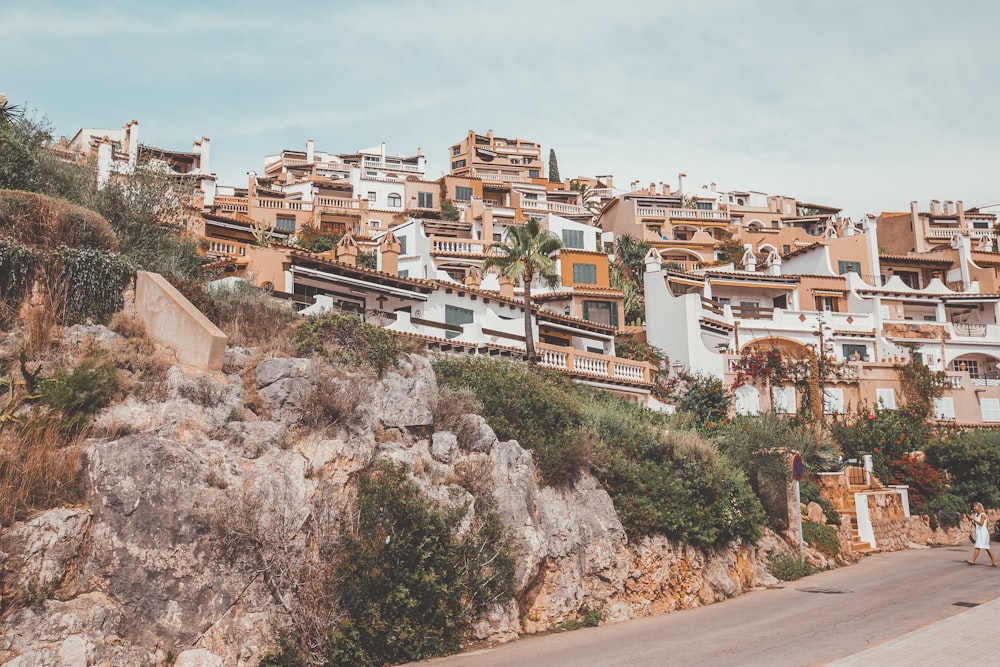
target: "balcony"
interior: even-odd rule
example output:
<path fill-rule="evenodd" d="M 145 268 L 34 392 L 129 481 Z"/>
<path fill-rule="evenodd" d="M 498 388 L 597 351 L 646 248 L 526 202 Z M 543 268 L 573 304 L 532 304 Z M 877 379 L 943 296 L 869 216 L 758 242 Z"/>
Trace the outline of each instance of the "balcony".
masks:
<path fill-rule="evenodd" d="M 573 375 L 636 384 L 651 384 L 652 368 L 650 363 L 586 352 L 569 348 L 552 346 L 540 343 L 535 346 L 541 358 L 539 362 L 540 366 L 557 370 Z"/>
<path fill-rule="evenodd" d="M 247 198 L 220 196 L 217 195 L 214 199 L 214 209 L 218 211 L 243 213 L 245 215 L 248 211 Z"/>
<path fill-rule="evenodd" d="M 357 199 L 336 198 L 328 197 L 316 197 L 314 201 L 315 205 L 319 207 L 355 209 L 361 209 L 361 201 Z"/>
<path fill-rule="evenodd" d="M 523 183 L 531 183 L 530 179 L 524 176 L 519 175 L 501 174 L 486 174 L 478 173 L 474 176 L 485 182 Z"/>
<path fill-rule="evenodd" d="M 379 160 L 373 160 L 365 157 L 361 166 L 366 169 L 376 169 L 386 171 L 396 171 L 412 173 L 423 173 L 422 169 L 415 165 Z"/>
<path fill-rule="evenodd" d="M 967 236 L 973 239 L 979 239 L 992 233 L 990 229 L 965 229 L 957 227 L 949 228 L 928 228 L 926 231 L 926 238 L 935 239 L 951 239 L 955 234 L 959 234 L 963 236 Z"/>
<path fill-rule="evenodd" d="M 953 323 L 952 328 L 956 337 L 960 337 L 983 338 L 987 336 L 987 325 L 978 323 Z"/>
<path fill-rule="evenodd" d="M 483 240 L 451 238 L 431 236 L 430 241 L 431 255 L 463 256 L 486 257 L 491 242 Z"/>
<path fill-rule="evenodd" d="M 702 224 L 730 224 L 730 218 L 727 212 L 703 209 L 669 208 L 636 208 L 636 216 L 642 218 L 653 218 L 676 221 L 692 221 Z"/>

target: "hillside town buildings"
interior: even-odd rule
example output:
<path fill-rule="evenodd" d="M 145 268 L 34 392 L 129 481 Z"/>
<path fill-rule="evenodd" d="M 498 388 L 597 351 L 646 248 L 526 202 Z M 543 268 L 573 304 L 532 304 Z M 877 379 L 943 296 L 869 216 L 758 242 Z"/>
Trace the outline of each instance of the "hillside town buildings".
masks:
<path fill-rule="evenodd" d="M 542 365 L 561 370 L 577 380 L 616 391 L 654 408 L 666 408 L 655 398 L 656 376 L 699 373 L 720 376 L 733 388 L 737 413 L 796 413 L 803 400 L 801 385 L 790 378 L 749 379 L 740 371 L 748 356 L 776 350 L 792 365 L 817 354 L 823 361 L 823 409 L 832 419 L 858 408 L 895 408 L 904 401 L 898 368 L 912 358 L 946 375 L 945 388 L 933 407 L 936 419 L 959 424 L 1000 424 L 1000 285 L 996 214 L 950 200 L 851 221 L 835 206 L 749 190 L 722 191 L 713 184 L 691 188 L 682 172 L 673 183 L 630 184 L 628 191 L 616 189 L 611 176 L 580 177 L 553 184 L 546 176 L 541 143 L 470 130 L 447 150 L 447 174 L 429 181 L 428 161 L 419 148 L 412 155 L 391 155 L 384 145 L 339 154 L 317 150 L 313 142 L 264 157 L 261 172 L 249 171 L 246 183 L 222 186 L 208 170 L 209 139 L 201 138 L 189 153 L 156 149 L 138 143 L 135 120 L 119 130 L 83 130 L 54 149 L 77 161 L 93 160 L 99 179 L 149 163 L 197 179 L 198 189 L 188 229 L 201 239 L 208 262 L 290 299 L 305 313 L 342 308 L 437 349 L 522 358 L 525 350 L 523 288 L 483 268 L 493 243 L 504 241 L 507 230 L 534 218 L 564 243 L 555 260 L 562 284 L 554 290 L 533 286 L 533 332 Z M 626 293 L 612 281 L 615 241 L 625 235 L 648 244 L 644 273 L 645 320 L 639 327 L 625 320 Z M 661 366 L 617 356 L 616 337 L 626 332 L 644 339 L 667 355 Z M 336 240 L 324 252 L 310 252 L 295 243 L 307 230 Z"/>

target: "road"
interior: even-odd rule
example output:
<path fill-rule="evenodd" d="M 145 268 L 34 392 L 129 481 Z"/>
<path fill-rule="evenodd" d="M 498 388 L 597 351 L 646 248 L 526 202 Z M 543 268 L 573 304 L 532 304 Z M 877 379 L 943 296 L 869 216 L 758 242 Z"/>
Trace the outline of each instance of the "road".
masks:
<path fill-rule="evenodd" d="M 979 564 L 971 567 L 961 562 L 972 554 L 965 546 L 913 550 L 869 556 L 855 565 L 821 573 L 705 607 L 599 627 L 525 638 L 508 644 L 464 654 L 410 664 L 423 667 L 617 667 L 710 666 L 771 667 L 820 665 L 852 654 L 953 615 L 1000 596 L 1000 569 Z M 988 563 L 988 558 L 981 554 L 979 563 Z"/>

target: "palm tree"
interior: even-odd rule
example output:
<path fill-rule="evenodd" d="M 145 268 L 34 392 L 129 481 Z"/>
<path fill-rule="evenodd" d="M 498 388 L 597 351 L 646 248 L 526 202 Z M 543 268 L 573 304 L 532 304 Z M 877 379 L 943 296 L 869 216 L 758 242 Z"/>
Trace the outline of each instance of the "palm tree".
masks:
<path fill-rule="evenodd" d="M 601 207 L 601 199 L 595 190 L 588 185 L 577 181 L 572 181 L 570 187 L 579 193 L 580 206 L 591 213 L 596 213 L 600 211 Z"/>
<path fill-rule="evenodd" d="M 6 95 L 0 92 L 0 122 L 12 124 L 22 116 L 24 110 L 19 106 L 10 104 Z"/>
<path fill-rule="evenodd" d="M 615 257 L 610 276 L 612 286 L 622 290 L 625 298 L 625 322 L 644 321 L 645 315 L 643 275 L 645 271 L 645 257 L 652 245 L 645 241 L 639 241 L 633 236 L 629 234 L 624 234 L 615 239 Z"/>
<path fill-rule="evenodd" d="M 532 307 L 531 286 L 536 277 L 547 287 L 554 288 L 558 286 L 560 281 L 552 255 L 564 246 L 560 239 L 540 227 L 539 219 L 532 217 L 522 226 L 509 226 L 505 236 L 505 242 L 495 242 L 490 247 L 492 254 L 485 261 L 484 268 L 498 267 L 501 275 L 523 283 L 526 356 L 529 363 L 533 365 L 537 362 L 532 332 Z"/>

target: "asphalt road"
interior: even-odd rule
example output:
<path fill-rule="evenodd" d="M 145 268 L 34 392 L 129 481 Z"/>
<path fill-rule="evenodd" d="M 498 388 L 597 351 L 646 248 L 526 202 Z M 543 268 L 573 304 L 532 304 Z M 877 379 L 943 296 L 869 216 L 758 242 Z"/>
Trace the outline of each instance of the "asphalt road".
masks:
<path fill-rule="evenodd" d="M 497 647 L 415 663 L 423 667 L 612 667 L 712 666 L 771 667 L 820 665 L 852 654 L 966 610 L 974 605 L 1000 597 L 1000 568 L 985 567 L 989 557 L 982 553 L 978 565 L 970 567 L 961 562 L 971 556 L 971 545 L 870 555 L 855 565 L 821 573 L 705 607 L 599 627 L 526 638 Z"/>

